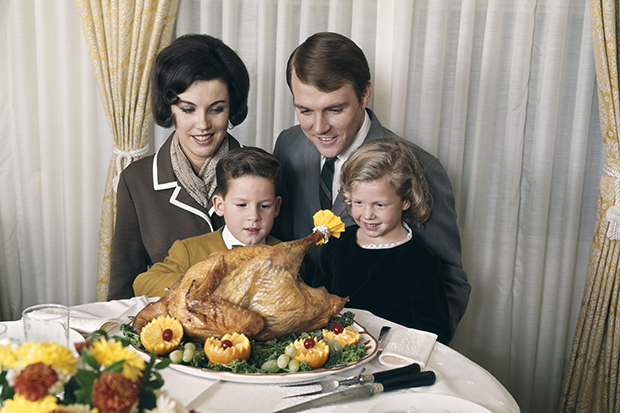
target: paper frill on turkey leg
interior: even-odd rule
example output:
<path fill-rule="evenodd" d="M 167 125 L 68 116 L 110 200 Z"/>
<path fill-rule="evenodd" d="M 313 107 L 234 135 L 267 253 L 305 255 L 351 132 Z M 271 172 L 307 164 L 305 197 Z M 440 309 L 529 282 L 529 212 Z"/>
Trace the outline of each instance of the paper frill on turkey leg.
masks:
<path fill-rule="evenodd" d="M 314 227 L 313 232 L 317 230 L 321 231 L 324 235 L 323 239 L 317 241 L 317 246 L 328 242 L 329 236 L 333 236 L 339 238 L 341 233 L 345 231 L 345 225 L 339 216 L 334 215 L 332 211 L 328 210 L 319 210 L 313 217 Z"/>

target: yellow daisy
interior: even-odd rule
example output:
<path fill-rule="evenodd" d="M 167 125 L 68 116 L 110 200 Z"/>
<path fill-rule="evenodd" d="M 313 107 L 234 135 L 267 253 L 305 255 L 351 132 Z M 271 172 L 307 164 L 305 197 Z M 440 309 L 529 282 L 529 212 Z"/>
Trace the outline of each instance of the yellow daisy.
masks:
<path fill-rule="evenodd" d="M 13 399 L 7 399 L 4 406 L 0 409 L 0 413 L 49 413 L 59 408 L 56 397 L 49 394 L 34 402 L 32 402 L 17 394 Z"/>
<path fill-rule="evenodd" d="M 20 344 L 18 348 L 13 352 L 17 360 L 12 368 L 21 369 L 30 364 L 42 362 L 51 366 L 56 369 L 61 370 L 70 375 L 75 374 L 78 360 L 68 348 L 57 343 L 51 342 L 40 343 L 36 342 L 25 342 Z"/>
<path fill-rule="evenodd" d="M 101 339 L 98 341 L 93 343 L 93 347 L 90 351 L 91 353 L 96 359 L 98 363 L 106 367 L 118 361 L 124 360 L 122 375 L 135 382 L 138 378 L 142 376 L 145 365 L 144 360 L 134 352 L 123 346 L 121 342 L 117 341 L 108 341 Z"/>

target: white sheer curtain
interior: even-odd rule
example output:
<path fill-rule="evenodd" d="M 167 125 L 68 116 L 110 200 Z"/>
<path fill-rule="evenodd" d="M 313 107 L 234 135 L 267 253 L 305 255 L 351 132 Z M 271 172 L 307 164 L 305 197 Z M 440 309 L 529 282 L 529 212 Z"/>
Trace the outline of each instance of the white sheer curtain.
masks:
<path fill-rule="evenodd" d="M 563 377 L 581 301 L 595 217 L 598 186 L 604 157 L 599 128 L 588 2 L 539 0 L 257 0 L 181 0 L 176 33 L 200 32 L 218 36 L 240 53 L 251 73 L 250 114 L 244 123 L 231 131 L 242 143 L 271 149 L 278 132 L 296 122 L 284 73 L 286 60 L 295 46 L 316 31 L 333 30 L 352 37 L 367 54 L 373 74 L 373 98 L 370 105 L 384 125 L 435 154 L 443 163 L 453 183 L 463 244 L 463 261 L 473 289 L 469 306 L 452 346 L 490 371 L 512 392 L 524 412 L 557 411 Z M 0 306 L 3 318 L 17 317 L 24 306 L 45 301 L 73 304 L 94 300 L 98 227 L 107 164 L 111 156 L 111 141 L 73 0 L 0 0 L 0 137 L 3 149 L 0 154 Z M 155 148 L 166 138 L 167 131 L 155 129 Z"/>
<path fill-rule="evenodd" d="M 95 300 L 95 291 L 98 230 L 105 177 L 111 151 L 111 139 L 106 118 L 103 113 L 75 2 L 66 0 L 1 0 L 0 5 L 0 114 L 1 176 L 0 205 L 0 305 L 3 320 L 19 318 L 22 309 L 35 303 L 52 302 L 71 305 Z"/>

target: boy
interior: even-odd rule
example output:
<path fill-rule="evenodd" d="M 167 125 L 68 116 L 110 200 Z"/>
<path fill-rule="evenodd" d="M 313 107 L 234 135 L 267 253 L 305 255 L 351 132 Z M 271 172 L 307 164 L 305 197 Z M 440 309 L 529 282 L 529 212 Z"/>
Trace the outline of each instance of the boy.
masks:
<path fill-rule="evenodd" d="M 165 289 L 171 287 L 178 278 L 193 265 L 205 259 L 214 252 L 239 246 L 264 244 L 275 245 L 280 241 L 268 235 L 279 212 L 282 198 L 277 194 L 282 176 L 281 164 L 277 159 L 260 148 L 252 147 L 243 147 L 228 152 L 218 163 L 216 167 L 217 188 L 213 198 L 213 205 L 216 215 L 224 217 L 225 225 L 217 231 L 175 242 L 170 249 L 164 261 L 154 265 L 147 271 L 138 275 L 133 284 L 135 295 L 160 296 L 164 295 Z"/>

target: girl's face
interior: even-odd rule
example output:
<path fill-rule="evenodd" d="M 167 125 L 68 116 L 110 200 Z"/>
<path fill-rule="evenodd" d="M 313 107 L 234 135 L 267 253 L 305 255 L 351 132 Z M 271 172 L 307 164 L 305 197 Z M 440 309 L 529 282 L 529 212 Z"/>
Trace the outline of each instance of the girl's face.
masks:
<path fill-rule="evenodd" d="M 227 84 L 220 79 L 205 81 L 196 81 L 182 93 L 178 95 L 180 101 L 171 107 L 175 120 L 175 127 L 182 150 L 187 157 L 196 173 L 198 173 L 205 161 L 214 154 L 227 133 L 230 105 Z"/>
<path fill-rule="evenodd" d="M 353 185 L 351 192 L 351 213 L 352 217 L 361 230 L 357 232 L 357 239 L 359 244 L 379 244 L 396 242 L 405 239 L 407 232 L 401 223 L 402 211 L 410 207 L 410 202 L 402 200 L 397 194 L 394 186 L 383 180 L 376 180 L 372 181 L 361 181 Z"/>

